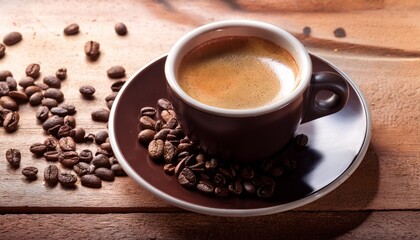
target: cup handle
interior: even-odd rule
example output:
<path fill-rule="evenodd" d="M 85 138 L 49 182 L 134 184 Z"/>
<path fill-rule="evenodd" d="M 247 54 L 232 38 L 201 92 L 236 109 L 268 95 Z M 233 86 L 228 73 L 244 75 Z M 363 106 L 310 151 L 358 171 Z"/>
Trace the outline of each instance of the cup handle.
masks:
<path fill-rule="evenodd" d="M 336 73 L 324 71 L 325 72 L 318 72 L 312 74 L 311 82 L 305 105 L 305 111 L 301 123 L 305 123 L 316 119 L 336 112 L 340 110 L 344 107 L 347 102 L 349 93 L 349 88 L 346 80 L 340 75 Z M 316 98 L 317 94 L 322 90 L 329 91 L 334 94 L 327 99 L 323 99 L 321 100 Z"/>

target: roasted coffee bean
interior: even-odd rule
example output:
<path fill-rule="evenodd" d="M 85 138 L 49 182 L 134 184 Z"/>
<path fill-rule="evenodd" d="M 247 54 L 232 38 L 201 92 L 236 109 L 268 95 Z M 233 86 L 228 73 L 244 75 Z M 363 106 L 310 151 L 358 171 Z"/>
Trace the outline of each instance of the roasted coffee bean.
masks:
<path fill-rule="evenodd" d="M 260 186 L 257 191 L 257 196 L 261 198 L 269 198 L 273 196 L 275 188 L 275 185 L 271 185 L 265 184 L 261 186 Z"/>
<path fill-rule="evenodd" d="M 0 43 L 0 60 L 3 56 L 4 57 L 6 50 L 6 46 L 4 44 Z"/>
<path fill-rule="evenodd" d="M 56 72 L 55 74 L 57 78 L 61 80 L 65 80 L 67 76 L 67 69 L 65 68 L 59 68 Z"/>
<path fill-rule="evenodd" d="M 21 154 L 19 150 L 17 149 L 12 149 L 12 148 L 7 150 L 5 155 L 8 162 L 12 167 L 17 168 L 20 166 L 21 158 Z"/>
<path fill-rule="evenodd" d="M 100 145 L 100 149 L 101 149 L 107 152 L 111 155 L 113 155 L 113 151 L 110 143 L 109 142 L 105 142 Z"/>
<path fill-rule="evenodd" d="M 311 32 L 311 28 L 307 26 L 306 25 L 303 29 L 303 35 L 307 37 L 308 36 L 309 36 Z"/>
<path fill-rule="evenodd" d="M 82 150 L 79 154 L 79 161 L 87 163 L 90 163 L 92 161 L 93 157 L 93 156 L 92 152 L 88 149 L 86 149 Z"/>
<path fill-rule="evenodd" d="M 294 143 L 296 147 L 301 149 L 306 147 L 308 143 L 308 138 L 307 136 L 303 134 L 298 134 L 300 135 L 295 136 L 294 141 Z"/>
<path fill-rule="evenodd" d="M 240 176 L 244 179 L 251 179 L 255 176 L 255 172 L 253 168 L 251 167 L 243 167 L 240 171 Z"/>
<path fill-rule="evenodd" d="M 48 85 L 42 82 L 35 82 L 35 86 L 37 86 L 42 90 L 46 90 L 50 87 Z"/>
<path fill-rule="evenodd" d="M 46 131 L 51 128 L 55 126 L 60 126 L 64 125 L 64 119 L 61 117 L 55 115 L 53 116 L 52 116 L 45 121 L 44 122 L 42 125 L 43 129 Z"/>
<path fill-rule="evenodd" d="M 96 133 L 95 136 L 95 142 L 99 145 L 105 142 L 106 140 L 107 137 L 108 139 L 108 132 L 106 131 L 100 131 Z"/>
<path fill-rule="evenodd" d="M 11 112 L 7 113 L 3 121 L 3 126 L 7 133 L 8 132 L 13 132 L 17 130 L 20 117 L 18 112 Z"/>
<path fill-rule="evenodd" d="M 109 78 L 121 78 L 125 76 L 125 71 L 124 67 L 123 67 L 119 65 L 118 65 L 110 67 L 107 71 L 107 74 Z"/>
<path fill-rule="evenodd" d="M 22 87 L 23 88 L 24 88 L 34 85 L 34 78 L 33 78 L 29 76 L 26 76 L 24 77 L 18 81 L 18 85 Z"/>
<path fill-rule="evenodd" d="M 100 53 L 100 45 L 98 42 L 94 41 L 89 41 L 85 43 L 84 48 L 85 53 L 88 58 L 93 61 L 95 60 L 99 57 Z"/>
<path fill-rule="evenodd" d="M 48 151 L 44 153 L 44 158 L 48 161 L 53 161 L 55 162 L 59 160 L 59 155 L 61 154 L 57 151 L 53 150 L 52 151 Z"/>
<path fill-rule="evenodd" d="M 58 132 L 61 127 L 60 125 L 55 125 L 57 126 L 54 126 L 50 128 L 49 128 L 47 132 L 51 135 L 55 137 L 59 138 L 58 136 Z"/>
<path fill-rule="evenodd" d="M 124 85 L 126 81 L 120 80 L 119 80 L 115 82 L 111 85 L 111 90 L 115 92 L 116 92 L 120 91 L 123 86 Z"/>
<path fill-rule="evenodd" d="M 18 89 L 17 88 L 17 81 L 12 77 L 6 77 L 6 83 L 8 86 L 10 91 Z"/>
<path fill-rule="evenodd" d="M 59 144 L 58 144 L 61 149 L 61 150 L 66 151 L 74 151 L 76 148 L 76 144 L 72 137 L 66 136 L 68 137 L 63 137 L 59 139 Z"/>
<path fill-rule="evenodd" d="M 102 184 L 102 180 L 98 177 L 96 175 L 90 174 L 86 174 L 81 177 L 81 184 L 86 187 L 93 188 L 101 188 Z"/>
<path fill-rule="evenodd" d="M 175 174 L 175 170 L 176 166 L 175 165 L 171 163 L 168 163 L 164 165 L 163 169 L 165 173 L 169 175 L 173 175 Z"/>
<path fill-rule="evenodd" d="M 89 99 L 93 97 L 93 93 L 94 94 L 96 90 L 93 86 L 88 85 L 84 85 L 79 88 L 79 92 L 83 95 L 82 96 Z"/>
<path fill-rule="evenodd" d="M 151 107 L 143 107 L 140 111 L 141 116 L 147 116 L 153 119 L 156 115 L 156 111 L 157 112 L 155 108 Z"/>
<path fill-rule="evenodd" d="M 115 24 L 114 28 L 117 34 L 121 36 L 122 36 L 126 35 L 128 31 L 127 32 L 127 28 L 125 24 L 121 22 L 119 22 Z"/>
<path fill-rule="evenodd" d="M 144 146 L 148 146 L 149 144 L 153 139 L 156 133 L 154 130 L 150 129 L 144 129 L 146 130 L 142 130 L 138 135 L 138 141 Z"/>
<path fill-rule="evenodd" d="M 89 164 L 85 162 L 79 162 L 73 166 L 73 169 L 76 174 L 80 177 L 86 174 L 90 173 L 90 171 L 91 169 Z"/>
<path fill-rule="evenodd" d="M 58 160 L 64 167 L 69 168 L 73 168 L 73 166 L 79 162 L 79 160 L 78 153 L 72 150 L 64 152 L 63 152 L 59 154 Z"/>
<path fill-rule="evenodd" d="M 170 129 L 163 129 L 161 130 L 157 133 L 156 134 L 153 139 L 158 140 L 156 139 L 166 140 L 166 138 L 170 131 Z"/>
<path fill-rule="evenodd" d="M 57 145 L 57 141 L 53 137 L 49 137 L 44 140 L 44 144 L 46 147 L 47 151 L 51 151 L 56 150 Z"/>
<path fill-rule="evenodd" d="M 71 188 L 75 187 L 75 183 L 77 182 L 77 176 L 73 174 L 70 172 L 63 172 L 58 174 L 58 180 L 62 186 L 67 188 Z"/>
<path fill-rule="evenodd" d="M 76 113 L 76 109 L 74 105 L 69 103 L 64 103 L 59 106 L 67 110 L 68 111 L 68 115 L 74 115 Z"/>
<path fill-rule="evenodd" d="M 163 110 L 161 113 L 161 117 L 164 123 L 167 123 L 170 119 L 175 118 L 176 120 L 176 115 L 174 111 L 172 110 Z"/>
<path fill-rule="evenodd" d="M 183 169 L 178 176 L 178 181 L 180 185 L 187 188 L 191 188 L 195 186 L 197 182 L 197 180 L 196 176 L 192 170 L 186 167 L 187 168 L 183 168 Z"/>
<path fill-rule="evenodd" d="M 212 195 L 214 193 L 215 187 L 210 181 L 204 180 L 200 180 L 202 181 L 199 181 L 196 187 L 198 191 L 205 194 Z"/>
<path fill-rule="evenodd" d="M 109 160 L 108 156 L 107 156 L 103 154 L 99 154 L 95 156 L 94 156 L 91 162 L 95 167 L 99 168 L 103 167 L 106 168 L 110 168 L 111 166 L 111 164 Z"/>
<path fill-rule="evenodd" d="M 14 99 L 9 96 L 4 96 L 0 97 L 0 106 L 4 108 L 8 109 L 12 111 L 16 111 L 20 108 L 19 107 L 17 103 Z"/>
<path fill-rule="evenodd" d="M 119 163 L 117 158 L 115 156 L 111 156 L 110 158 L 109 156 L 109 161 L 112 163 L 110 164 L 114 164 Z"/>
<path fill-rule="evenodd" d="M 172 110 L 173 108 L 172 103 L 168 100 L 164 98 L 162 98 L 157 101 L 157 102 L 159 110 Z"/>
<path fill-rule="evenodd" d="M 37 109 L 36 114 L 36 118 L 42 122 L 45 122 L 43 121 L 47 120 L 49 112 L 49 108 L 45 106 L 41 106 Z"/>
<path fill-rule="evenodd" d="M 6 35 L 5 35 L 3 39 L 3 43 L 8 46 L 10 46 L 16 44 L 22 40 L 22 34 L 18 32 L 11 32 Z"/>
<path fill-rule="evenodd" d="M 47 152 L 47 146 L 43 143 L 35 143 L 31 145 L 29 151 L 38 156 L 43 156 L 44 153 Z"/>
<path fill-rule="evenodd" d="M 64 117 L 68 115 L 68 113 L 67 109 L 60 107 L 54 107 L 50 109 L 51 114 L 56 115 L 62 117 Z"/>
<path fill-rule="evenodd" d="M 36 63 L 32 63 L 28 65 L 25 71 L 27 77 L 28 76 L 34 78 L 32 79 L 37 79 L 39 77 L 40 73 L 40 65 Z"/>
<path fill-rule="evenodd" d="M 73 128 L 67 125 L 64 125 L 62 126 L 58 129 L 57 136 L 59 139 L 66 137 L 68 137 L 69 136 L 72 129 Z"/>
<path fill-rule="evenodd" d="M 140 124 L 140 127 L 143 129 L 150 129 L 154 130 L 155 128 L 156 121 L 151 118 L 147 116 L 142 116 L 142 118 L 141 116 L 139 120 Z"/>
<path fill-rule="evenodd" d="M 7 77 L 13 77 L 13 74 L 8 70 L 0 70 L 0 81 L 6 81 Z"/>
<path fill-rule="evenodd" d="M 75 35 L 79 33 L 79 25 L 75 23 L 72 23 L 65 27 L 63 31 L 65 35 Z"/>
<path fill-rule="evenodd" d="M 59 79 L 54 75 L 48 75 L 43 78 L 43 82 L 49 86 L 49 87 L 54 88 L 60 88 L 61 86 L 61 80 Z"/>
<path fill-rule="evenodd" d="M 344 29 L 345 28 L 338 27 L 340 28 L 336 28 L 334 31 L 334 36 L 338 38 L 342 38 L 346 37 L 346 33 Z"/>
<path fill-rule="evenodd" d="M 30 99 L 29 98 L 23 91 L 9 91 L 8 96 L 12 98 L 18 102 L 26 102 Z"/>
<path fill-rule="evenodd" d="M 188 156 L 186 157 L 185 157 L 181 160 L 180 160 L 176 166 L 175 171 L 175 175 L 178 176 L 185 167 L 185 163 L 189 156 Z"/>
<path fill-rule="evenodd" d="M 105 155 L 105 156 L 109 157 L 113 156 L 113 152 L 111 151 L 112 152 L 99 148 L 98 147 L 95 153 L 95 156 L 101 154 Z"/>
<path fill-rule="evenodd" d="M 3 108 L 0 105 L 0 127 L 3 126 L 4 119 L 5 119 L 7 114 L 13 111 L 11 111 L 11 110 Z"/>
<path fill-rule="evenodd" d="M 58 102 L 62 102 L 64 100 L 64 96 L 63 92 L 58 89 L 52 88 L 48 88 L 50 89 L 45 90 L 44 95 L 45 98 L 50 98 L 54 99 Z"/>
<path fill-rule="evenodd" d="M 172 118 L 168 120 L 162 127 L 163 128 L 174 129 L 178 126 L 178 122 L 176 118 Z"/>
<path fill-rule="evenodd" d="M 125 176 L 127 175 L 119 163 L 115 163 L 111 165 L 111 169 L 114 173 L 115 176 Z"/>
<path fill-rule="evenodd" d="M 21 172 L 22 172 L 22 173 L 27 179 L 31 181 L 37 179 L 37 177 L 38 169 L 36 167 L 30 166 L 28 167 L 23 168 Z"/>
<path fill-rule="evenodd" d="M 73 138 L 76 143 L 80 143 L 84 141 L 85 141 L 85 130 L 82 128 L 75 128 L 70 131 L 69 136 Z"/>
<path fill-rule="evenodd" d="M 37 86 L 33 85 L 32 86 L 28 86 L 24 91 L 27 96 L 30 97 L 34 94 L 40 92 L 42 92 L 41 88 Z"/>
<path fill-rule="evenodd" d="M 114 181 L 115 177 L 114 173 L 111 169 L 102 167 L 101 167 L 94 169 L 94 174 L 102 180 L 107 181 Z"/>
<path fill-rule="evenodd" d="M 5 96 L 7 96 L 9 92 L 9 87 L 6 82 L 0 82 L 0 97 Z"/>
<path fill-rule="evenodd" d="M 252 182 L 248 181 L 244 181 L 243 184 L 243 188 L 244 192 L 250 195 L 254 195 L 256 193 L 257 189 L 256 187 Z"/>
<path fill-rule="evenodd" d="M 217 168 L 218 164 L 218 160 L 214 158 L 210 159 L 210 160 L 205 162 L 205 168 L 209 170 L 212 170 Z"/>
<path fill-rule="evenodd" d="M 158 160 L 162 158 L 163 157 L 164 149 L 164 142 L 160 139 L 156 140 L 152 140 L 149 144 L 148 147 L 148 151 L 150 158 L 154 160 Z"/>
<path fill-rule="evenodd" d="M 155 131 L 158 132 L 161 130 L 162 130 L 162 128 L 164 124 L 161 120 L 157 120 L 154 127 Z"/>
<path fill-rule="evenodd" d="M 193 152 L 194 148 L 194 146 L 190 143 L 182 143 L 182 142 L 177 146 L 177 150 L 178 152 L 182 152 L 186 151 L 189 152 Z"/>
<path fill-rule="evenodd" d="M 114 102 L 112 99 L 110 102 L 109 100 L 106 104 L 108 109 L 111 110 L 112 108 L 113 102 Z"/>
<path fill-rule="evenodd" d="M 115 100 L 116 97 L 118 93 L 116 92 L 114 92 L 112 93 L 107 96 L 106 95 L 105 101 L 107 102 Z"/>
<path fill-rule="evenodd" d="M 111 112 L 107 109 L 100 109 L 92 112 L 91 115 L 92 120 L 100 122 L 108 122 L 109 117 L 110 113 Z"/>
<path fill-rule="evenodd" d="M 240 195 L 242 193 L 243 189 L 241 182 L 238 178 L 237 180 L 236 180 L 230 184 L 229 185 L 228 187 L 229 191 L 236 195 Z"/>
<path fill-rule="evenodd" d="M 48 165 L 44 170 L 44 178 L 45 182 L 49 185 L 56 185 L 58 182 L 59 169 L 58 168 L 56 165 Z"/>
<path fill-rule="evenodd" d="M 94 142 L 95 138 L 95 135 L 91 133 L 90 133 L 86 135 L 84 139 L 85 142 Z"/>
<path fill-rule="evenodd" d="M 57 100 L 53 99 L 54 98 L 44 98 L 43 100 L 42 98 L 41 105 L 44 106 L 48 107 L 48 109 L 50 109 L 54 107 L 57 107 L 58 105 L 58 104 Z M 45 97 L 45 95 L 43 96 Z"/>
<path fill-rule="evenodd" d="M 164 146 L 163 153 L 163 157 L 166 163 L 171 163 L 174 158 L 175 157 L 177 153 L 176 148 L 171 142 L 167 141 L 165 141 Z"/>
<path fill-rule="evenodd" d="M 68 115 L 64 117 L 64 125 L 66 125 L 72 128 L 75 128 L 76 124 L 76 121 L 74 117 L 69 115 Z M 68 113 L 68 110 L 67 111 Z"/>
<path fill-rule="evenodd" d="M 221 197 L 227 197 L 229 194 L 229 189 L 225 187 L 216 187 L 214 191 L 216 196 Z"/>

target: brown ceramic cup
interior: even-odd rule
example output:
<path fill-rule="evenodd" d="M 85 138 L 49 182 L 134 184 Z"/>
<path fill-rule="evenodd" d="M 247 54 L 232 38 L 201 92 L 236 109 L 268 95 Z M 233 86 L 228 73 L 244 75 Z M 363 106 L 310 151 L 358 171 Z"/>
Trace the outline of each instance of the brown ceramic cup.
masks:
<path fill-rule="evenodd" d="M 177 114 L 178 119 L 187 136 L 199 145 L 202 149 L 215 156 L 226 160 L 250 163 L 269 157 L 277 153 L 293 138 L 298 125 L 339 111 L 346 104 L 348 97 L 348 89 L 347 82 L 337 74 L 329 72 L 312 72 L 312 64 L 309 54 L 301 43 L 289 33 L 273 25 L 261 22 L 245 20 L 234 20 L 211 23 L 195 29 L 185 35 L 175 43 L 168 55 L 165 65 L 165 72 L 169 97 Z M 188 95 L 180 86 L 177 81 L 178 68 L 183 57 L 194 48 L 207 41 L 226 36 L 247 36 L 263 38 L 270 41 L 287 50 L 293 57 L 299 69 L 298 76 L 299 82 L 294 91 L 288 96 L 266 105 L 251 109 L 227 109 L 211 106 L 198 101 Z M 320 99 L 318 93 L 327 91 L 333 94 L 327 99 Z"/>

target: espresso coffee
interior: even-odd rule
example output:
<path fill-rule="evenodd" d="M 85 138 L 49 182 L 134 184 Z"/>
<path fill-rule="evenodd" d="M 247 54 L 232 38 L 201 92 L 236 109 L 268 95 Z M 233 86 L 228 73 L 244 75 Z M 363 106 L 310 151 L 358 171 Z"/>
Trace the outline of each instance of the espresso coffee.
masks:
<path fill-rule="evenodd" d="M 299 83 L 298 72 L 298 67 L 294 59 L 287 50 L 267 40 L 256 37 L 234 36 L 214 39 L 206 42 L 193 49 L 182 60 L 178 72 L 178 81 L 180 86 L 188 95 L 202 103 L 212 106 L 228 109 L 250 109 L 260 107 L 277 101 L 290 95 Z"/>

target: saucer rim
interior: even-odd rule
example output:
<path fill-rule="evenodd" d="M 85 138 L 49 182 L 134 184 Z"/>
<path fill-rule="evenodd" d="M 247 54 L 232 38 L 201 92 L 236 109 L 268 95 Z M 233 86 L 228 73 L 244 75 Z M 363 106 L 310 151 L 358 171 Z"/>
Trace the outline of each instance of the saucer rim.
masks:
<path fill-rule="evenodd" d="M 344 77 L 348 83 L 352 86 L 355 92 L 360 99 L 366 116 L 366 124 L 365 135 L 362 146 L 350 166 L 338 177 L 324 187 L 300 199 L 291 202 L 263 208 L 245 209 L 215 208 L 203 206 L 195 203 L 190 203 L 163 192 L 142 178 L 129 164 L 124 157 L 116 140 L 114 123 L 116 108 L 111 109 L 109 121 L 109 128 L 110 142 L 115 155 L 125 172 L 140 185 L 161 199 L 177 207 L 187 210 L 199 213 L 218 216 L 234 216 L 238 217 L 259 216 L 277 213 L 286 211 L 300 207 L 310 203 L 326 195 L 338 187 L 350 177 L 358 167 L 363 159 L 368 149 L 372 133 L 371 114 L 366 99 L 355 82 L 350 77 L 328 61 L 323 58 L 311 53 L 308 53 L 326 63 Z M 117 106 L 125 90 L 138 75 L 153 65 L 167 57 L 167 53 L 148 63 L 133 74 L 119 92 L 114 101 L 114 106 Z"/>

